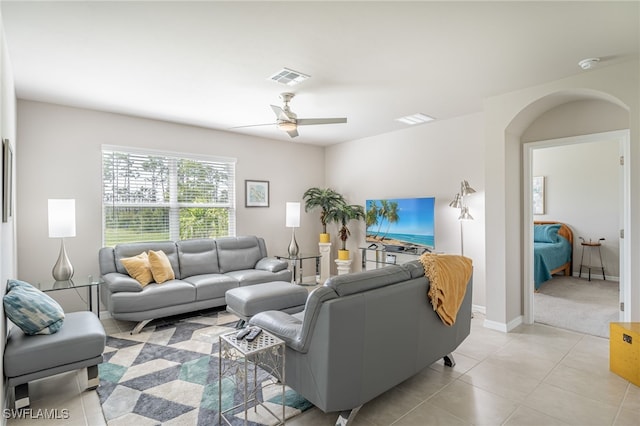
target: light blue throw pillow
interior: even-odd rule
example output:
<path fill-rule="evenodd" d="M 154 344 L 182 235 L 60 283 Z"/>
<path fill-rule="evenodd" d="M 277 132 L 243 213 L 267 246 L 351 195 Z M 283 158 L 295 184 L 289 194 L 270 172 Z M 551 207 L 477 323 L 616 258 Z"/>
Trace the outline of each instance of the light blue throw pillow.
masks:
<path fill-rule="evenodd" d="M 3 299 L 4 308 L 6 316 L 27 335 L 44 334 L 54 334 L 62 327 L 65 315 L 63 310 L 59 304 L 53 299 L 30 284 L 19 280 L 9 280 L 7 286 L 7 291 Z"/>
<path fill-rule="evenodd" d="M 553 243 L 557 243 L 559 238 L 557 233 L 561 226 L 560 224 L 550 224 L 546 225 L 534 225 L 534 242 Z"/>

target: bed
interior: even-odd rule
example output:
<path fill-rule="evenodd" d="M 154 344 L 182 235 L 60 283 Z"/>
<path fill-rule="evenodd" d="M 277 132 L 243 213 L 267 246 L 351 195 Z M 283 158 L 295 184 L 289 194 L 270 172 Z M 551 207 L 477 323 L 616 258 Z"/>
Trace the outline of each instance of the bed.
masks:
<path fill-rule="evenodd" d="M 566 277 L 572 275 L 572 262 L 573 234 L 570 228 L 564 223 L 551 221 L 534 221 L 534 278 L 535 290 L 538 290 L 543 283 L 551 279 L 552 275 L 563 272 Z"/>

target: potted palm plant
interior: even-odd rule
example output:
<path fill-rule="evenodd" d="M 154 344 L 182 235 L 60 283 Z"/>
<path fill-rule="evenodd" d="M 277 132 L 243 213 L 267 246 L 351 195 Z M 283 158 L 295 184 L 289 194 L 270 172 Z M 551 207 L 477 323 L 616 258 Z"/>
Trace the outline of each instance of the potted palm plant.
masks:
<path fill-rule="evenodd" d="M 318 208 L 321 209 L 320 221 L 321 221 L 323 232 L 320 236 L 320 243 L 327 243 L 331 240 L 327 231 L 326 226 L 328 222 L 328 212 L 335 210 L 338 206 L 346 204 L 345 203 L 343 196 L 330 188 L 323 188 L 314 187 L 309 189 L 302 195 L 305 202 L 305 212 Z"/>
<path fill-rule="evenodd" d="M 327 222 L 334 222 L 338 223 L 340 227 L 338 233 L 341 242 L 341 247 L 338 252 L 338 260 L 349 260 L 349 250 L 346 249 L 346 242 L 351 233 L 347 225 L 352 220 L 360 220 L 365 218 L 365 212 L 363 207 L 358 205 L 350 205 L 343 203 L 330 210 L 327 214 Z"/>

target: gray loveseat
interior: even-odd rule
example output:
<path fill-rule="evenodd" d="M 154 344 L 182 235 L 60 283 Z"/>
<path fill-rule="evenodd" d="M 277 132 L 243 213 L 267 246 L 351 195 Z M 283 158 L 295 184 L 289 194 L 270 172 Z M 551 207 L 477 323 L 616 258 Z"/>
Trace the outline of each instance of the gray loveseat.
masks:
<path fill-rule="evenodd" d="M 261 327 L 286 341 L 286 383 L 324 412 L 341 412 L 338 422 L 342 424 L 349 423 L 362 405 L 414 375 L 442 357 L 447 365 L 453 365 L 452 353 L 470 333 L 472 284 L 470 279 L 454 326 L 445 326 L 427 299 L 429 282 L 419 261 L 414 261 L 401 265 L 394 265 L 379 269 L 332 277 L 322 286 L 310 293 L 303 312 L 291 315 L 280 311 L 261 312 L 250 319 L 250 324 Z"/>
<path fill-rule="evenodd" d="M 136 243 L 128 243 L 100 249 L 99 254 L 100 272 L 104 283 L 101 287 L 101 297 L 112 317 L 117 319 L 140 322 L 133 331 L 138 332 L 150 321 L 157 318 L 225 305 L 225 294 L 228 289 L 273 281 L 291 281 L 291 274 L 286 261 L 268 257 L 264 239 L 253 236 L 244 236 L 213 239 L 196 239 L 192 240 Z M 149 250 L 162 251 L 167 255 L 175 275 L 175 279 L 160 284 L 154 283 L 143 286 L 128 274 L 120 259 L 136 256 Z"/>

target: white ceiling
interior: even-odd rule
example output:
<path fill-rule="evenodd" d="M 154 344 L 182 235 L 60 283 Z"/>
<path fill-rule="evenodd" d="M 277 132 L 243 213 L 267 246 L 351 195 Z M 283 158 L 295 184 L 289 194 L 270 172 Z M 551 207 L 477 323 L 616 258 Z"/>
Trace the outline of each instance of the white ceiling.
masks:
<path fill-rule="evenodd" d="M 18 98 L 115 112 L 226 130 L 234 126 L 275 122 L 270 104 L 280 105 L 279 92 L 292 91 L 297 94 L 290 105 L 300 118 L 348 117 L 348 123 L 299 127 L 300 136 L 294 139 L 272 126 L 232 130 L 268 138 L 324 145 L 380 134 L 407 127 L 393 119 L 418 112 L 444 119 L 481 111 L 483 98 L 585 72 L 576 65 L 582 58 L 601 57 L 600 67 L 639 57 L 640 2 L 568 2 L 363 2 L 175 1 L 112 2 L 2 1 L 1 9 Z M 311 75 L 309 80 L 291 89 L 267 79 L 284 66 Z"/>

